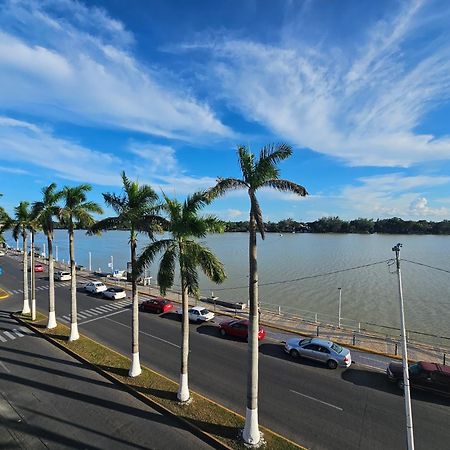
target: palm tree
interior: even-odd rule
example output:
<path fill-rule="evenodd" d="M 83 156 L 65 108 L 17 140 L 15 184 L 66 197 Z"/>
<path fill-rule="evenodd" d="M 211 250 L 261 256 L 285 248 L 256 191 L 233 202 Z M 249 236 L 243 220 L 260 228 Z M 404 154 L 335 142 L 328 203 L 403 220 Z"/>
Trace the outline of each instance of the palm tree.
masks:
<path fill-rule="evenodd" d="M 9 228 L 11 223 L 11 219 L 10 218 L 6 212 L 3 207 L 0 206 L 0 244 L 4 244 L 4 242 L 3 231 Z M 0 193 L 0 198 L 4 195 Z"/>
<path fill-rule="evenodd" d="M 238 158 L 243 179 L 229 178 L 218 178 L 216 186 L 210 189 L 208 193 L 210 199 L 220 196 L 231 190 L 246 189 L 250 200 L 249 249 L 249 317 L 250 321 L 249 330 L 248 353 L 247 392 L 246 419 L 242 437 L 247 444 L 255 445 L 259 443 L 260 439 L 258 420 L 258 332 L 259 328 L 258 305 L 257 240 L 257 230 L 264 240 L 264 226 L 261 208 L 256 197 L 256 191 L 261 188 L 272 188 L 284 192 L 288 192 L 303 196 L 308 194 L 304 187 L 289 181 L 279 179 L 279 171 L 277 167 L 277 163 L 289 157 L 292 153 L 291 147 L 285 144 L 264 146 L 261 150 L 258 160 L 244 145 L 237 148 Z"/>
<path fill-rule="evenodd" d="M 157 278 L 161 293 L 165 294 L 167 289 L 173 286 L 176 266 L 178 261 L 182 298 L 182 337 L 180 382 L 177 396 L 179 401 L 184 403 L 190 400 L 188 384 L 189 324 L 188 307 L 189 294 L 198 297 L 199 291 L 197 267 L 199 267 L 208 278 L 217 283 L 223 282 L 226 277 L 223 265 L 211 251 L 194 239 L 204 238 L 208 232 L 222 231 L 222 224 L 213 216 L 202 217 L 198 215 L 199 210 L 208 203 L 205 193 L 196 193 L 186 199 L 183 204 L 164 195 L 165 204 L 163 208 L 167 211 L 171 237 L 150 243 L 144 250 L 139 258 L 137 268 L 139 270 L 153 262 L 156 255 L 162 252 Z"/>
<path fill-rule="evenodd" d="M 30 217 L 29 230 L 31 235 L 30 256 L 30 262 L 31 294 L 31 318 L 33 321 L 36 320 L 36 275 L 34 271 L 35 251 L 35 236 L 36 232 L 40 230 L 40 224 L 36 216 L 36 212 L 32 208 L 30 213 Z"/>
<path fill-rule="evenodd" d="M 42 189 L 43 198 L 42 201 L 36 202 L 33 205 L 33 212 L 40 224 L 47 238 L 49 262 L 49 271 L 48 310 L 48 319 L 47 328 L 51 329 L 56 327 L 55 300 L 54 273 L 53 244 L 54 230 L 54 218 L 59 216 L 60 208 L 57 203 L 62 197 L 62 192 L 56 190 L 56 183 L 51 183 L 50 185 Z"/>
<path fill-rule="evenodd" d="M 29 203 L 25 201 L 21 201 L 18 206 L 14 208 L 15 216 L 12 223 L 13 229 L 13 238 L 17 241 L 20 234 L 22 236 L 23 244 L 23 296 L 24 300 L 22 314 L 30 314 L 29 292 L 28 281 L 28 253 L 27 244 L 28 232 L 32 219 L 31 213 L 29 209 Z"/>
<path fill-rule="evenodd" d="M 132 273 L 131 272 L 132 290 L 132 363 L 129 372 L 129 377 L 137 377 L 141 372 L 139 353 L 138 289 L 137 280 L 139 275 L 136 271 L 136 267 L 137 257 L 136 253 L 138 232 L 146 231 L 152 239 L 154 231 L 162 231 L 162 227 L 165 221 L 163 218 L 156 215 L 159 207 L 154 204 L 158 200 L 158 196 L 150 186 L 146 185 L 141 186 L 136 182 L 132 182 L 126 177 L 125 172 L 122 172 L 123 190 L 123 194 L 119 196 L 115 194 L 105 193 L 103 195 L 106 204 L 116 212 L 117 216 L 106 218 L 94 224 L 90 229 L 90 233 L 95 233 L 106 230 L 117 229 L 117 228 L 130 230 L 130 236 L 129 240 L 130 246 Z"/>
<path fill-rule="evenodd" d="M 63 187 L 62 196 L 64 200 L 64 204 L 59 213 L 60 220 L 63 225 L 67 227 L 69 239 L 71 279 L 71 327 L 69 341 L 77 340 L 79 337 L 77 321 L 76 275 L 75 259 L 74 248 L 74 230 L 76 225 L 79 228 L 88 228 L 92 226 L 95 221 L 91 213 L 103 214 L 102 208 L 94 202 L 87 201 L 86 194 L 93 188 L 88 184 L 82 184 L 75 187 Z"/>

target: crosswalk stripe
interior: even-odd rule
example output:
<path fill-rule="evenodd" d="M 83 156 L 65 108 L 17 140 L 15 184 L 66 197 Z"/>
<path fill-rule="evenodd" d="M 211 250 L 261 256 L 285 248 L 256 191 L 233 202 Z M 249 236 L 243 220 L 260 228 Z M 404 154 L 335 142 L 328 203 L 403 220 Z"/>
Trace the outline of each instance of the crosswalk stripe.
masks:
<path fill-rule="evenodd" d="M 92 309 L 88 310 L 88 312 L 92 315 L 97 315 L 101 312 L 97 311 L 96 311 Z"/>
<path fill-rule="evenodd" d="M 25 327 L 19 327 L 20 330 L 26 334 L 33 334 L 33 332 L 29 329 Z"/>
<path fill-rule="evenodd" d="M 103 312 L 109 312 L 109 308 L 107 308 L 103 306 L 95 308 L 98 310 L 99 310 Z"/>
<path fill-rule="evenodd" d="M 23 334 L 16 329 L 11 330 L 19 337 L 23 337 L 25 335 Z"/>
<path fill-rule="evenodd" d="M 64 316 L 61 316 L 68 321 L 70 321 L 70 316 L 66 316 L 68 315 Z"/>
<path fill-rule="evenodd" d="M 11 333 L 7 331 L 4 331 L 4 334 L 12 340 L 14 340 L 16 337 Z"/>
<path fill-rule="evenodd" d="M 82 314 L 84 313 L 78 312 L 77 311 L 77 316 L 82 318 L 83 319 L 88 318 L 86 317 L 90 317 L 89 316 Z"/>
<path fill-rule="evenodd" d="M 83 314 L 89 317 L 92 317 L 92 312 L 91 314 L 88 310 L 84 310 L 83 312 L 82 310 L 82 314 Z"/>
<path fill-rule="evenodd" d="M 0 333 L 0 341 L 5 342 L 8 340 L 6 339 L 5 339 Z"/>
<path fill-rule="evenodd" d="M 69 320 L 62 317 L 60 317 L 59 320 L 63 322 L 69 323 L 70 321 Z"/>

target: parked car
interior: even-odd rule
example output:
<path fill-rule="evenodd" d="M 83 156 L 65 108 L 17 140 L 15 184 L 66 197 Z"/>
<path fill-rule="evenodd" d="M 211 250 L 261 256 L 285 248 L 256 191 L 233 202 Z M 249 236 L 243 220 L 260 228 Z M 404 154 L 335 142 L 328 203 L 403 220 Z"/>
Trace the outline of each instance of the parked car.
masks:
<path fill-rule="evenodd" d="M 123 288 L 115 287 L 110 287 L 103 292 L 103 296 L 106 298 L 110 299 L 115 300 L 126 298 L 126 292 Z"/>
<path fill-rule="evenodd" d="M 421 361 L 409 366 L 409 379 L 411 387 L 450 395 L 450 367 L 445 365 L 429 362 Z M 389 365 L 386 370 L 389 380 L 397 383 L 398 388 L 402 389 L 404 388 L 402 363 L 389 363 Z"/>
<path fill-rule="evenodd" d="M 204 322 L 212 320 L 214 317 L 214 313 L 211 312 L 207 309 L 203 307 L 199 306 L 195 306 L 188 309 L 189 319 L 190 321 L 197 322 Z M 182 314 L 182 309 L 177 309 L 176 313 L 181 316 Z"/>
<path fill-rule="evenodd" d="M 34 268 L 34 272 L 44 272 L 44 266 L 41 264 L 35 264 Z"/>
<path fill-rule="evenodd" d="M 302 357 L 317 361 L 326 364 L 329 369 L 336 369 L 338 366 L 347 368 L 352 364 L 351 355 L 349 350 L 331 341 L 324 340 L 317 338 L 312 338 L 302 339 L 294 338 L 288 340 L 285 344 L 284 350 L 294 358 Z"/>
<path fill-rule="evenodd" d="M 139 307 L 141 311 L 150 312 L 154 312 L 158 314 L 167 312 L 173 309 L 173 304 L 169 301 L 161 297 L 156 297 L 158 298 L 153 298 L 142 302 Z"/>
<path fill-rule="evenodd" d="M 226 336 L 227 335 L 244 339 L 248 339 L 249 320 L 238 320 L 232 319 L 234 320 L 225 321 L 219 324 L 219 329 L 222 336 Z M 263 340 L 266 334 L 264 329 L 260 325 L 258 333 L 258 340 Z"/>
<path fill-rule="evenodd" d="M 58 271 L 54 273 L 54 280 L 57 281 L 67 281 L 71 280 L 71 276 L 70 272 L 64 271 Z"/>
<path fill-rule="evenodd" d="M 101 282 L 97 281 L 91 281 L 93 282 L 88 282 L 84 287 L 84 289 L 88 292 L 90 292 L 96 294 L 105 292 L 107 290 L 107 286 Z"/>
<path fill-rule="evenodd" d="M 0 250 L 0 256 L 5 256 L 6 253 L 2 250 Z"/>

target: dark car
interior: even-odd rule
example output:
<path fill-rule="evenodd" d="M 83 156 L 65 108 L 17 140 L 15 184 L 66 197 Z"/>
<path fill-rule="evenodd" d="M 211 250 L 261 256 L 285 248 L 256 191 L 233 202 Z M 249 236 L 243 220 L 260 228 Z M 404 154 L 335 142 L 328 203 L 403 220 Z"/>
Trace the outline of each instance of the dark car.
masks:
<path fill-rule="evenodd" d="M 143 301 L 138 308 L 142 311 L 150 312 L 154 312 L 158 314 L 167 312 L 173 309 L 173 304 L 169 301 L 161 297 Z"/>
<path fill-rule="evenodd" d="M 410 386 L 415 388 L 427 390 L 450 395 L 450 367 L 435 363 L 421 361 L 409 366 L 409 374 Z M 399 388 L 403 389 L 404 385 L 403 380 L 403 375 L 402 364 L 398 363 L 390 363 L 386 371 L 388 377 L 392 382 L 396 382 Z"/>
<path fill-rule="evenodd" d="M 232 320 L 230 321 L 226 321 L 219 324 L 219 328 L 220 332 L 223 336 L 227 335 L 244 339 L 248 339 L 249 320 Z M 265 330 L 260 326 L 258 334 L 258 340 L 264 339 L 265 335 Z"/>

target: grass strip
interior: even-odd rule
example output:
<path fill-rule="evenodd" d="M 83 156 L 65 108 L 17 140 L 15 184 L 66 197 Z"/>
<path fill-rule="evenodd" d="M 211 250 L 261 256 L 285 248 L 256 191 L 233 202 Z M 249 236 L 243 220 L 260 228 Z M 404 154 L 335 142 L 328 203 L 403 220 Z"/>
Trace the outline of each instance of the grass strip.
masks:
<path fill-rule="evenodd" d="M 130 359 L 83 335 L 76 341 L 68 342 L 69 328 L 61 324 L 49 331 L 46 327 L 47 317 L 37 312 L 36 321 L 31 321 L 30 316 L 16 312 L 15 317 L 30 326 L 60 347 L 80 357 L 92 365 L 109 379 L 118 382 L 127 390 L 135 393 L 141 400 L 148 399 L 153 406 L 159 406 L 159 409 L 170 413 L 187 424 L 199 434 L 205 433 L 219 448 L 247 449 L 239 437 L 240 430 L 244 427 L 244 417 L 191 390 L 192 402 L 188 405 L 181 405 L 177 399 L 178 383 L 162 375 L 147 367 L 142 366 L 142 374 L 134 378 L 127 377 L 130 366 Z M 264 427 L 260 427 L 264 437 L 265 448 L 277 450 L 303 449 L 303 447 Z"/>

